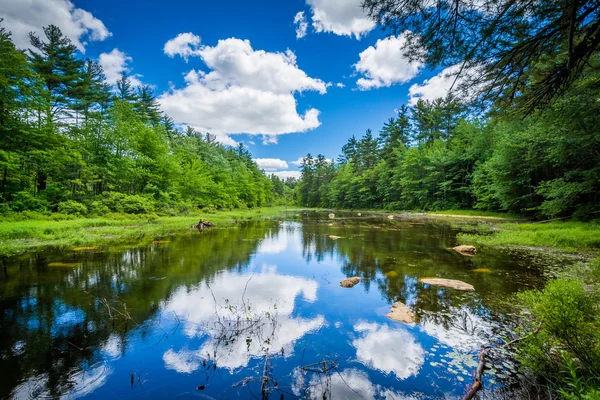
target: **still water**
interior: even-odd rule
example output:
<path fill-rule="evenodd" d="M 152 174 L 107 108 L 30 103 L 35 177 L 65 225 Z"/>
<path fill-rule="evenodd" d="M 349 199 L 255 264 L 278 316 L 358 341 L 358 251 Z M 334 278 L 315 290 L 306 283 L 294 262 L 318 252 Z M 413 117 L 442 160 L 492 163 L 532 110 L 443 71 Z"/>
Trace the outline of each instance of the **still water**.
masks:
<path fill-rule="evenodd" d="M 486 250 L 468 258 L 446 249 L 456 245 L 456 231 L 448 225 L 414 221 L 389 223 L 383 219 L 358 226 L 345 220 L 328 220 L 326 214 L 292 215 L 281 220 L 240 223 L 236 228 L 196 232 L 158 240 L 146 248 L 112 248 L 71 251 L 45 251 L 4 261 L 4 268 L 0 273 L 0 398 L 157 398 L 242 399 L 253 398 L 399 399 L 460 398 L 472 382 L 479 348 L 503 335 L 512 320 L 509 296 L 518 291 L 543 285 L 541 270 L 533 262 Z M 429 286 L 417 281 L 420 277 L 437 277 L 461 280 L 475 286 L 474 293 Z M 407 324 L 386 318 L 392 303 L 401 301 L 415 312 L 417 323 Z M 500 386 L 504 372 L 500 366 L 486 381 L 487 387 Z M 356 275 L 363 280 L 352 288 L 340 288 L 339 281 Z"/>

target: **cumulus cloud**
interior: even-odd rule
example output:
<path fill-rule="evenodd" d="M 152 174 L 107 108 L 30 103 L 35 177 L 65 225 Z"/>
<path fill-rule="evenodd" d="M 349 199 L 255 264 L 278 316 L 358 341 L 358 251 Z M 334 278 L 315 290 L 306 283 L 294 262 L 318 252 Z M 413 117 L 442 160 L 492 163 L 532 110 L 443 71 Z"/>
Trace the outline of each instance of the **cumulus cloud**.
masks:
<path fill-rule="evenodd" d="M 113 86 L 120 79 L 122 72 L 130 73 L 131 69 L 127 66 L 133 59 L 125 53 L 116 48 L 109 53 L 101 53 L 98 62 L 102 67 L 106 77 L 106 81 Z M 134 87 L 141 86 L 142 82 L 139 80 L 138 75 L 129 75 L 128 77 L 132 86 Z"/>
<path fill-rule="evenodd" d="M 299 171 L 274 171 L 269 173 L 269 175 L 274 175 L 280 178 L 281 179 L 285 180 L 289 178 L 299 179 L 301 176 L 301 172 Z"/>
<path fill-rule="evenodd" d="M 476 85 L 469 85 L 468 82 L 478 71 L 478 67 L 472 67 L 464 69 L 461 73 L 457 80 L 457 75 L 461 69 L 461 64 L 457 64 L 446 68 L 434 77 L 425 80 L 420 84 L 413 84 L 409 89 L 409 105 L 415 105 L 419 99 L 426 100 L 433 100 L 442 97 L 446 97 L 451 91 L 455 94 L 460 92 L 467 99 L 471 98 L 480 88 Z"/>
<path fill-rule="evenodd" d="M 416 341 L 413 335 L 403 329 L 392 329 L 385 325 L 361 322 L 354 326 L 354 330 L 363 336 L 351 342 L 357 351 L 357 359 L 369 367 L 377 369 L 385 373 L 394 373 L 398 379 L 405 379 L 411 376 L 416 375 L 424 362 L 424 352 L 422 348 Z"/>
<path fill-rule="evenodd" d="M 405 54 L 404 46 L 407 44 L 406 32 L 400 36 L 377 40 L 375 46 L 370 46 L 359 54 L 360 59 L 354 66 L 357 73 L 364 75 L 356 81 L 358 86 L 361 90 L 368 90 L 373 88 L 388 87 L 397 83 L 404 83 L 409 81 L 416 76 L 423 65 L 421 62 L 415 61 L 411 62 Z"/>
<path fill-rule="evenodd" d="M 306 91 L 316 91 L 322 94 L 326 93 L 326 84 L 322 80 L 309 77 L 305 72 L 298 67 L 295 54 L 288 49 L 285 53 L 254 50 L 248 40 L 230 39 L 220 40 L 216 46 L 203 46 L 191 52 L 183 50 L 184 55 L 200 57 L 211 71 L 207 73 L 199 70 L 190 70 L 185 77 L 186 85 L 182 88 L 173 88 L 159 97 L 162 108 L 178 123 L 194 126 L 203 131 L 222 136 L 241 133 L 272 136 L 288 133 L 301 132 L 316 128 L 320 125 L 318 110 L 313 108 L 306 110 L 303 115 L 298 113 L 296 100 L 294 94 Z"/>
<path fill-rule="evenodd" d="M 93 41 L 102 41 L 111 35 L 103 22 L 95 17 L 88 11 L 76 7 L 70 0 L 0 0 L 0 19 L 4 19 L 3 24 L 6 29 L 12 32 L 12 39 L 17 47 L 23 49 L 29 48 L 30 44 L 28 36 L 29 32 L 33 32 L 44 38 L 43 28 L 51 24 L 58 26 L 65 36 L 69 38 L 79 51 L 85 53 L 86 40 Z"/>
<path fill-rule="evenodd" d="M 307 35 L 308 24 L 307 20 L 303 11 L 296 13 L 294 20 L 294 24 L 296 25 L 296 36 L 298 39 L 302 38 Z"/>
<path fill-rule="evenodd" d="M 340 82 L 341 83 L 336 83 L 336 87 L 340 88 L 344 88 L 345 86 L 345 84 L 344 84 Z"/>
<path fill-rule="evenodd" d="M 201 38 L 198 36 L 190 32 L 186 33 L 182 33 L 178 35 L 174 38 L 168 41 L 164 46 L 164 53 L 172 58 L 178 55 L 184 58 L 187 62 L 189 57 L 196 55 L 199 49 Z"/>
<path fill-rule="evenodd" d="M 286 161 L 280 159 L 274 158 L 257 158 L 253 160 L 258 166 L 258 167 L 267 171 L 274 171 L 280 169 L 287 169 L 288 165 Z"/>
<path fill-rule="evenodd" d="M 304 158 L 305 157 L 299 157 L 298 159 L 290 162 L 290 163 L 294 165 L 301 166 L 303 162 Z M 325 162 L 328 163 L 332 163 L 333 161 L 333 160 L 329 158 L 325 158 Z"/>
<path fill-rule="evenodd" d="M 343 36 L 353 36 L 359 39 L 372 30 L 375 26 L 375 22 L 365 14 L 361 7 L 362 0 L 307 0 L 307 4 L 310 6 L 312 15 L 312 25 L 316 32 L 328 32 Z"/>
<path fill-rule="evenodd" d="M 200 367 L 203 355 L 217 351 L 217 364 L 230 370 L 247 366 L 250 357 L 264 355 L 266 343 L 261 340 L 254 340 L 249 343 L 243 340 L 232 342 L 225 347 L 219 339 L 222 325 L 233 326 L 237 318 L 228 306 L 237 307 L 237 299 L 243 300 L 244 308 L 249 305 L 256 316 L 263 316 L 267 313 L 272 313 L 277 323 L 272 326 L 272 333 L 269 348 L 278 351 L 283 348 L 286 357 L 293 355 L 294 343 L 300 338 L 320 328 L 326 322 L 321 314 L 309 319 L 293 317 L 297 297 L 303 297 L 305 301 L 312 303 L 316 301 L 318 285 L 316 281 L 304 278 L 277 274 L 275 267 L 264 266 L 263 272 L 239 275 L 228 271 L 218 274 L 210 283 L 210 287 L 204 282 L 192 290 L 182 287 L 175 292 L 162 311 L 166 317 L 175 314 L 180 316 L 184 334 L 191 338 L 206 335 L 206 339 L 198 349 L 183 348 L 178 351 L 169 348 L 162 357 L 166 367 L 180 372 L 191 373 Z M 211 300 L 214 296 L 216 304 Z"/>

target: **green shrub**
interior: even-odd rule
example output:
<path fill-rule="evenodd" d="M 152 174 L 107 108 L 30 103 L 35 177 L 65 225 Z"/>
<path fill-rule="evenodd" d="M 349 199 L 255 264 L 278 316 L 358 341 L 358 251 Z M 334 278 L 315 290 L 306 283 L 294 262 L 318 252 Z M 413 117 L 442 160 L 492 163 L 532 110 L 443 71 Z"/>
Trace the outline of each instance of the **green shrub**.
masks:
<path fill-rule="evenodd" d="M 11 203 L 11 208 L 15 211 L 19 212 L 26 211 L 44 211 L 48 209 L 49 205 L 48 200 L 35 196 L 29 192 L 22 191 L 14 194 L 13 199 Z"/>
<path fill-rule="evenodd" d="M 531 333 L 519 345 L 517 352 L 519 361 L 538 375 L 550 381 L 557 381 L 562 372 L 570 369 L 565 360 L 577 360 L 577 367 L 584 378 L 597 376 L 600 371 L 600 324 L 598 320 L 598 301 L 596 297 L 587 291 L 583 283 L 572 279 L 558 279 L 548 283 L 542 291 L 529 291 L 518 295 L 533 318 L 528 318 L 530 325 L 527 330 Z"/>
<path fill-rule="evenodd" d="M 93 201 L 88 205 L 89 214 L 97 216 L 102 216 L 107 214 L 111 212 L 110 208 L 104 204 L 100 201 Z"/>
<path fill-rule="evenodd" d="M 155 208 L 153 202 L 149 199 L 145 197 L 138 195 L 125 195 L 122 201 L 122 208 L 125 213 L 134 214 L 143 214 L 153 212 Z"/>
<path fill-rule="evenodd" d="M 65 214 L 76 215 L 82 216 L 87 214 L 88 210 L 87 206 L 81 203 L 71 200 L 66 200 L 68 201 L 63 201 L 59 203 L 58 207 L 58 211 Z"/>

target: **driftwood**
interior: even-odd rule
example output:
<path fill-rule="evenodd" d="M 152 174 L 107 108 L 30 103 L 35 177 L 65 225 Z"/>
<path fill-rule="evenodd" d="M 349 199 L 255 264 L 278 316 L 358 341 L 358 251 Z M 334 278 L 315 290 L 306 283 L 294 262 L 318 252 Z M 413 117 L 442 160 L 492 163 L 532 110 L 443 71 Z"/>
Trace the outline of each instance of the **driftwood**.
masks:
<path fill-rule="evenodd" d="M 478 366 L 475 374 L 474 381 L 473 385 L 472 385 L 467 393 L 463 398 L 463 400 L 471 400 L 477 393 L 482 387 L 482 381 L 485 368 L 486 347 L 480 353 Z"/>
<path fill-rule="evenodd" d="M 461 400 L 471 400 L 483 386 L 482 382 L 483 376 L 485 369 L 485 359 L 488 350 L 493 350 L 493 348 L 488 347 L 484 347 L 479 355 L 479 361 L 477 369 L 474 378 L 474 382 L 467 393 Z M 505 343 L 499 347 L 504 348 L 511 346 L 516 343 L 532 335 L 536 335 L 539 331 L 543 325 L 540 324 L 534 331 Z"/>
<path fill-rule="evenodd" d="M 191 228 L 193 228 L 203 231 L 208 228 L 215 227 L 215 224 L 211 222 L 207 221 L 203 221 L 201 218 L 198 223 L 199 224 L 192 225 Z"/>

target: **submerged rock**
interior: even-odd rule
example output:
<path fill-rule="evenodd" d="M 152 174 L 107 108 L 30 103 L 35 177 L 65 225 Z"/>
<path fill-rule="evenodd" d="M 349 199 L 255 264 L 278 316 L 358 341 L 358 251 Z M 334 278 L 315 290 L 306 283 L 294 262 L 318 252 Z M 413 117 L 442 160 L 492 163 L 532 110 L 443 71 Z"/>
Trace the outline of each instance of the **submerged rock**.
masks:
<path fill-rule="evenodd" d="M 99 249 L 96 247 L 75 247 L 77 248 L 73 248 L 72 251 L 93 251 Z"/>
<path fill-rule="evenodd" d="M 395 271 L 389 271 L 384 274 L 384 275 L 389 278 L 396 278 L 398 275 L 399 274 Z"/>
<path fill-rule="evenodd" d="M 476 254 L 477 250 L 474 246 L 466 245 L 460 245 L 455 247 L 452 249 L 462 255 L 468 256 L 472 256 Z"/>
<path fill-rule="evenodd" d="M 76 267 L 80 265 L 79 263 L 74 263 L 58 262 L 48 263 L 48 267 Z"/>
<path fill-rule="evenodd" d="M 391 307 L 390 312 L 385 316 L 392 320 L 407 323 L 415 323 L 415 315 L 413 311 L 407 306 L 401 302 L 395 302 Z"/>
<path fill-rule="evenodd" d="M 360 282 L 361 280 L 361 278 L 357 277 L 351 277 L 346 279 L 345 279 L 340 282 L 340 286 L 346 288 L 350 288 L 354 286 Z"/>
<path fill-rule="evenodd" d="M 439 278 L 422 278 L 418 281 L 430 285 L 451 288 L 459 290 L 468 291 L 473 291 L 476 289 L 471 285 L 462 281 L 449 279 Z"/>
<path fill-rule="evenodd" d="M 474 271 L 472 272 L 485 273 L 491 273 L 491 270 L 488 268 L 478 268 L 471 271 Z"/>

